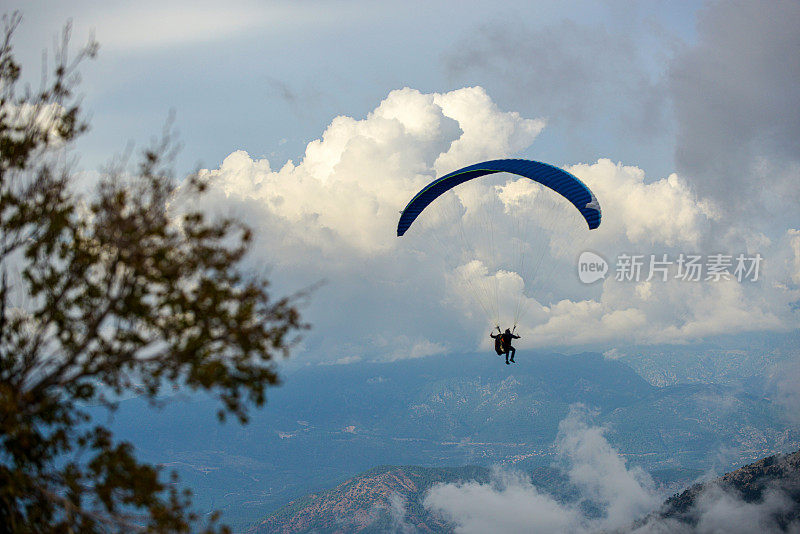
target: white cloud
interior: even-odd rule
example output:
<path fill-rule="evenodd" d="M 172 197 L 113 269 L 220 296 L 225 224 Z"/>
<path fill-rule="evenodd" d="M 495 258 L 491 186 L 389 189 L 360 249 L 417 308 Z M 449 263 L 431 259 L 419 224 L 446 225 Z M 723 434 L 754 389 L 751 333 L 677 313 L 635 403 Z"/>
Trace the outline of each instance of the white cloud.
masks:
<path fill-rule="evenodd" d="M 797 324 L 789 303 L 797 299 L 795 278 L 800 277 L 800 239 L 791 232 L 776 240 L 745 228 L 719 227 L 717 210 L 677 175 L 649 181 L 642 169 L 603 159 L 569 168 L 595 192 L 604 210 L 601 228 L 588 233 L 573 207 L 531 183 L 500 176 L 459 187 L 451 197 L 439 199 L 401 240 L 394 237 L 398 213 L 418 190 L 441 174 L 481 159 L 513 156 L 533 143 L 545 123 L 500 110 L 480 86 L 440 94 L 406 88 L 393 91 L 363 119 L 341 116 L 333 119 L 320 138 L 309 143 L 302 158 L 274 169 L 270 162 L 239 151 L 230 154 L 218 169 L 201 171 L 211 185 L 201 204 L 211 212 L 239 215 L 256 230 L 256 243 L 250 262 L 255 269 L 269 268 L 272 279 L 298 288 L 325 279 L 329 283 L 315 294 L 308 316 L 315 327 L 305 347 L 327 361 L 358 361 L 364 358 L 396 359 L 490 346 L 485 329 L 520 318 L 520 348 L 601 344 L 681 342 L 727 332 L 785 329 Z M 660 281 L 634 283 L 614 281 L 614 260 L 619 253 L 660 254 L 728 252 L 755 252 L 764 254 L 765 278 L 760 283 Z M 584 286 L 578 282 L 575 261 L 581 249 L 597 250 L 612 266 L 603 285 Z M 499 237 L 523 223 L 528 226 L 523 240 Z M 498 221 L 496 229 L 487 232 L 487 212 Z M 471 237 L 473 248 L 465 248 L 459 234 Z M 526 253 L 524 266 L 513 252 Z M 529 199 L 538 203 L 533 211 L 526 207 Z"/>
<path fill-rule="evenodd" d="M 796 505 L 788 494 L 778 487 L 767 488 L 759 501 L 747 502 L 731 491 L 716 484 L 709 484 L 697 497 L 692 507 L 684 512 L 686 517 L 692 517 L 693 523 L 680 522 L 673 518 L 652 517 L 632 532 L 638 534 L 685 533 L 710 534 L 723 532 L 733 534 L 749 534 L 755 532 L 797 532 L 800 524 L 797 520 L 782 525 L 777 521 L 777 517 L 790 515 L 792 510 Z"/>
<path fill-rule="evenodd" d="M 577 301 L 563 300 L 549 307 L 549 313 L 544 323 L 534 327 L 531 332 L 531 336 L 544 346 L 575 344 L 577 345 L 599 341 L 610 341 L 620 336 L 625 336 L 637 327 L 641 328 L 646 325 L 646 315 L 640 310 L 634 307 L 629 307 L 622 309 L 616 309 L 606 306 L 601 302 L 590 300 Z"/>
<path fill-rule="evenodd" d="M 794 323 L 793 313 L 787 303 L 789 292 L 767 288 L 748 287 L 748 283 L 732 280 L 716 282 L 689 282 L 678 280 L 663 282 L 650 282 L 643 291 L 643 283 L 638 284 L 607 279 L 603 285 L 603 291 L 598 300 L 563 300 L 549 307 L 545 321 L 533 327 L 530 335 L 545 346 L 623 341 L 642 344 L 683 343 L 709 336 L 734 332 L 755 331 L 777 331 L 790 329 Z"/>
<path fill-rule="evenodd" d="M 308 144 L 304 157 L 297 165 L 290 161 L 278 170 L 272 170 L 267 160 L 254 160 L 241 151 L 230 154 L 219 169 L 203 172 L 210 178 L 217 193 L 223 192 L 228 203 L 255 201 L 262 212 L 292 226 L 294 236 L 304 245 L 321 249 L 348 247 L 348 252 L 370 255 L 394 247 L 393 234 L 398 213 L 413 194 L 436 176 L 435 168 L 442 165 L 463 165 L 477 154 L 503 157 L 530 144 L 542 127 L 541 122 L 522 118 L 516 114 L 499 111 L 481 88 L 467 88 L 444 94 L 425 94 L 407 88 L 391 92 L 381 104 L 363 120 L 340 116 L 333 120 L 321 138 Z M 495 124 L 497 129 L 486 136 L 485 124 Z M 218 195 L 212 202 L 223 201 Z"/>
<path fill-rule="evenodd" d="M 418 532 L 418 529 L 412 524 L 406 521 L 406 499 L 401 493 L 393 493 L 389 496 L 388 503 L 389 513 L 391 521 L 391 532 L 397 533 L 410 534 Z"/>
<path fill-rule="evenodd" d="M 798 298 L 798 290 L 790 284 L 800 272 L 800 241 L 791 229 L 782 239 L 773 242 L 765 235 L 732 225 L 718 228 L 718 210 L 710 202 L 698 198 L 689 185 L 675 174 L 657 181 L 647 181 L 641 169 L 614 163 L 604 159 L 592 165 L 577 165 L 569 168 L 594 191 L 604 208 L 603 221 L 599 229 L 591 233 L 587 248 L 601 250 L 612 266 L 599 295 L 592 299 L 564 299 L 548 306 L 533 324 L 530 337 L 540 346 L 629 342 L 645 344 L 662 343 L 683 343 L 713 335 L 746 331 L 785 330 L 798 327 L 797 317 L 789 304 Z M 733 264 L 737 254 L 761 255 L 759 283 L 735 280 L 707 281 L 704 273 L 698 283 L 675 279 L 678 254 L 702 254 L 705 262 L 709 254 L 723 252 L 732 256 Z M 621 254 L 640 255 L 643 265 L 639 282 L 615 280 L 615 259 Z M 666 282 L 656 272 L 649 282 L 651 255 L 660 260 L 665 253 L 671 262 Z"/>
<path fill-rule="evenodd" d="M 581 516 L 577 510 L 564 506 L 548 495 L 539 491 L 527 478 L 519 474 L 495 472 L 493 484 L 468 483 L 439 485 L 430 490 L 424 501 L 425 507 L 443 516 L 456 525 L 455 532 L 459 534 L 504 533 L 529 532 L 534 533 L 568 533 L 581 531 Z"/>
<path fill-rule="evenodd" d="M 697 525 L 697 531 L 702 533 L 725 532 L 735 534 L 742 534 L 756 532 L 770 532 L 791 531 L 794 529 L 783 529 L 774 519 L 775 513 L 790 511 L 794 504 L 784 492 L 776 491 L 766 491 L 763 499 L 759 502 L 749 503 L 718 487 L 711 485 L 701 496 L 696 505 L 700 519 Z M 794 527 L 800 526 L 795 520 Z"/>
<path fill-rule="evenodd" d="M 544 128 L 544 121 L 540 119 L 535 120 L 525 119 L 515 112 L 505 113 L 501 112 L 481 87 L 434 95 L 434 102 L 439 105 L 446 116 L 456 118 L 464 133 L 436 160 L 435 169 L 439 175 L 475 162 L 513 154 L 529 146 L 531 142 Z"/>
<path fill-rule="evenodd" d="M 620 528 L 653 509 L 660 503 L 661 499 L 655 492 L 653 483 L 649 475 L 639 467 L 628 468 L 624 460 L 605 438 L 603 428 L 589 425 L 585 414 L 581 408 L 573 406 L 570 415 L 560 423 L 557 444 L 558 453 L 567 460 L 569 480 L 581 490 L 583 497 L 602 505 L 605 516 L 602 520 L 603 529 Z"/>
<path fill-rule="evenodd" d="M 595 193 L 602 206 L 606 207 L 599 233 L 616 237 L 624 235 L 631 244 L 647 244 L 697 246 L 703 234 L 707 232 L 711 222 L 718 217 L 717 210 L 707 201 L 698 199 L 687 183 L 675 173 L 664 179 L 646 183 L 645 172 L 637 167 L 614 164 L 610 159 L 601 159 L 593 165 L 582 164 L 571 166 L 569 170 L 584 181 Z"/>
<path fill-rule="evenodd" d="M 661 501 L 652 489 L 653 485 L 648 475 L 638 468 L 628 468 L 623 460 L 603 436 L 603 429 L 589 425 L 587 421 L 588 415 L 582 407 L 574 406 L 568 416 L 561 422 L 556 445 L 558 454 L 565 466 L 569 479 L 581 492 L 581 499 L 589 499 L 604 510 L 601 518 L 592 518 L 586 515 L 577 502 L 565 503 L 537 489 L 528 476 L 497 470 L 490 485 L 471 482 L 459 484 L 441 484 L 433 487 L 425 497 L 424 504 L 429 510 L 441 514 L 456 525 L 456 532 L 465 534 L 487 532 L 507 533 L 518 532 L 566 533 L 591 532 L 623 527 L 653 509 Z"/>
<path fill-rule="evenodd" d="M 257 241 L 251 262 L 260 269 L 268 265 L 274 278 L 301 286 L 323 279 L 329 282 L 312 300 L 314 308 L 309 314 L 328 359 L 349 361 L 365 352 L 391 359 L 402 356 L 421 356 L 441 352 L 449 340 L 440 338 L 445 316 L 451 315 L 445 285 L 446 272 L 436 266 L 435 244 L 427 244 L 418 250 L 407 240 L 401 242 L 395 236 L 398 213 L 417 191 L 436 177 L 446 165 L 463 165 L 477 154 L 487 157 L 506 157 L 530 144 L 543 127 L 542 122 L 499 110 L 482 89 L 475 86 L 441 94 L 425 94 L 409 88 L 393 91 L 365 118 L 335 117 L 320 138 L 309 143 L 303 156 L 297 163 L 290 161 L 275 170 L 267 159 L 254 159 L 241 150 L 230 154 L 218 169 L 201 171 L 211 185 L 201 205 L 210 212 L 226 215 L 235 213 L 257 230 Z M 347 310 L 343 313 L 330 313 L 335 309 Z M 487 125 L 495 126 L 488 136 Z M 306 345 L 313 351 L 314 340 Z"/>
<path fill-rule="evenodd" d="M 746 502 L 735 493 L 716 484 L 710 484 L 698 495 L 691 509 L 682 511 L 685 517 L 694 520 L 690 523 L 647 514 L 659 509 L 665 497 L 655 492 L 653 480 L 639 467 L 629 466 L 605 438 L 604 429 L 590 424 L 591 415 L 581 405 L 574 405 L 566 418 L 560 424 L 555 446 L 561 465 L 570 482 L 578 491 L 578 496 L 569 501 L 558 499 L 538 489 L 527 475 L 495 469 L 490 483 L 469 482 L 454 484 L 439 484 L 428 491 L 423 503 L 429 511 L 440 514 L 455 525 L 455 533 L 466 534 L 486 532 L 509 533 L 525 532 L 544 533 L 634 532 L 641 534 L 696 532 L 703 533 L 795 532 L 799 525 L 796 520 L 785 529 L 779 527 L 776 517 L 790 513 L 795 504 L 777 480 L 767 487 L 761 499 L 753 502 Z M 579 505 L 588 501 L 600 509 L 600 516 L 590 515 Z M 637 528 L 633 529 L 634 523 L 646 518 Z"/>

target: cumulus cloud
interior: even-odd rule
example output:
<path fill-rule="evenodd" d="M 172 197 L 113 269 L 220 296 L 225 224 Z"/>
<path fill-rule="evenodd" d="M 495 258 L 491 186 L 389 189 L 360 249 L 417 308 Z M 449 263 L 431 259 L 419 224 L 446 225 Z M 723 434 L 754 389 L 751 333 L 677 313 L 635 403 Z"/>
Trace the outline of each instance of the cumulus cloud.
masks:
<path fill-rule="evenodd" d="M 204 172 L 228 202 L 256 202 L 262 213 L 294 228 L 293 235 L 302 241 L 289 244 L 330 250 L 345 247 L 352 253 L 370 255 L 393 246 L 392 235 L 398 213 L 413 194 L 444 169 L 452 169 L 485 157 L 503 157 L 527 147 L 544 126 L 542 121 L 521 118 L 518 114 L 500 111 L 481 88 L 468 88 L 444 94 L 424 94 L 408 88 L 391 92 L 384 101 L 363 120 L 340 116 L 333 120 L 320 139 L 310 142 L 303 158 L 297 165 L 290 161 L 279 170 L 272 170 L 267 159 L 254 160 L 244 152 L 236 152 L 227 157 L 219 169 Z"/>
<path fill-rule="evenodd" d="M 600 505 L 604 511 L 602 522 L 602 528 L 619 528 L 652 509 L 660 502 L 660 497 L 655 493 L 653 481 L 645 471 L 636 466 L 628 467 L 625 461 L 604 437 L 604 428 L 590 425 L 585 410 L 578 406 L 573 406 L 569 415 L 560 423 L 557 444 L 558 453 L 566 462 L 568 466 L 567 471 L 570 481 L 580 489 L 583 497 Z"/>
<path fill-rule="evenodd" d="M 545 321 L 533 327 L 531 335 L 544 344 L 563 345 L 570 343 L 585 344 L 604 341 L 611 344 L 617 339 L 641 344 L 683 343 L 713 335 L 747 331 L 776 331 L 790 329 L 796 324 L 794 314 L 787 301 L 791 293 L 780 289 L 774 291 L 750 287 L 735 280 L 715 282 L 687 282 L 678 280 L 634 283 L 608 278 L 603 285 L 603 292 L 597 300 L 562 300 L 548 307 Z"/>
<path fill-rule="evenodd" d="M 466 483 L 435 486 L 427 495 L 424 501 L 426 508 L 441 515 L 456 525 L 455 532 L 465 534 L 492 532 L 501 533 L 511 532 L 554 533 L 578 532 L 582 530 L 581 525 L 582 517 L 576 509 L 561 504 L 549 495 L 541 492 L 524 476 L 511 473 L 495 472 L 493 484 Z"/>
<path fill-rule="evenodd" d="M 660 510 L 664 497 L 658 493 L 650 476 L 638 466 L 630 466 L 604 436 L 605 428 L 591 424 L 592 414 L 583 406 L 575 404 L 560 425 L 556 443 L 558 464 L 577 493 L 577 497 L 558 498 L 539 489 L 528 475 L 496 468 L 491 483 L 475 482 L 440 484 L 430 489 L 422 502 L 426 508 L 452 522 L 458 534 L 489 532 L 505 533 L 528 532 L 538 533 L 634 532 L 638 534 L 677 533 L 705 533 L 794 532 L 798 525 L 796 521 L 783 529 L 778 522 L 779 517 L 790 517 L 795 503 L 779 481 L 770 482 L 759 500 L 748 502 L 730 489 L 710 482 L 697 495 L 689 510 L 679 510 L 682 520 L 672 516 L 664 517 L 652 511 Z M 581 505 L 591 503 L 591 507 Z"/>
<path fill-rule="evenodd" d="M 471 87 L 444 93 L 425 93 L 409 88 L 393 91 L 365 118 L 335 117 L 319 139 L 310 141 L 302 158 L 274 168 L 271 162 L 236 150 L 218 168 L 200 171 L 211 185 L 202 206 L 210 212 L 239 215 L 256 230 L 256 242 L 250 262 L 254 269 L 270 269 L 271 279 L 298 288 L 324 279 L 329 282 L 315 294 L 308 315 L 315 328 L 303 347 L 326 361 L 352 362 L 367 358 L 397 359 L 489 346 L 484 328 L 519 321 L 525 331 L 519 346 L 556 346 L 627 341 L 642 343 L 679 342 L 732 331 L 788 328 L 795 319 L 789 303 L 796 299 L 797 237 L 792 232 L 774 241 L 760 233 L 730 225 L 720 234 L 718 209 L 676 174 L 657 180 L 648 179 L 643 169 L 606 160 L 568 167 L 595 192 L 604 210 L 602 226 L 588 233 L 576 209 L 539 185 L 501 175 L 463 185 L 424 213 L 402 240 L 394 237 L 398 213 L 417 191 L 441 174 L 482 159 L 512 156 L 530 146 L 544 127 L 544 121 L 501 110 L 481 87 Z M 613 259 L 621 253 L 651 254 L 708 251 L 711 242 L 718 252 L 753 252 L 750 247 L 763 247 L 766 282 L 748 285 L 734 281 L 688 283 L 673 279 L 674 264 L 668 281 L 637 282 L 615 281 Z M 612 265 L 605 282 L 589 287 L 578 282 L 575 262 L 582 248 L 600 252 Z M 520 226 L 526 230 L 524 236 L 513 237 Z"/>
<path fill-rule="evenodd" d="M 544 127 L 543 121 L 500 110 L 481 87 L 427 94 L 409 88 L 393 91 L 365 118 L 335 117 L 320 138 L 309 143 L 302 158 L 274 170 L 269 160 L 253 158 L 241 150 L 230 154 L 219 168 L 200 172 L 210 183 L 210 192 L 201 202 L 209 212 L 225 214 L 236 213 L 258 231 L 252 265 L 262 267 L 268 264 L 274 279 L 302 286 L 323 279 L 329 282 L 314 298 L 315 309 L 309 313 L 317 331 L 324 331 L 326 359 L 355 361 L 365 352 L 391 359 L 407 348 L 407 355 L 426 355 L 441 351 L 443 340 L 435 333 L 444 328 L 442 310 L 447 308 L 445 276 L 435 257 L 425 255 L 433 246 L 419 252 L 395 237 L 397 214 L 414 194 L 441 173 L 482 158 L 510 156 L 528 146 Z M 355 327 L 360 333 L 355 341 L 346 341 Z M 331 314 L 333 309 L 346 309 L 347 313 Z M 313 351 L 315 340 L 310 339 L 306 347 Z"/>
<path fill-rule="evenodd" d="M 616 237 L 622 235 L 632 244 L 657 244 L 669 246 L 681 245 L 688 247 L 697 247 L 703 235 L 709 231 L 711 223 L 719 217 L 719 212 L 706 201 L 698 197 L 685 180 L 674 174 L 660 180 L 645 182 L 645 171 L 635 166 L 627 166 L 602 158 L 595 164 L 582 164 L 571 166 L 569 170 L 584 181 L 608 209 L 604 211 L 600 234 Z"/>
<path fill-rule="evenodd" d="M 721 233 L 716 224 L 720 217 L 719 210 L 709 201 L 698 196 L 687 182 L 675 174 L 663 179 L 648 181 L 642 169 L 602 159 L 594 164 L 581 164 L 568 168 L 593 190 L 604 207 L 603 222 L 584 244 L 586 248 L 602 251 L 611 268 L 595 298 L 568 298 L 541 304 L 540 312 L 531 316 L 531 336 L 544 345 L 586 344 L 624 340 L 637 343 L 682 343 L 712 335 L 738 331 L 783 330 L 796 327 L 797 319 L 790 304 L 798 296 L 795 288 L 785 285 L 796 273 L 794 249 L 799 241 L 791 230 L 783 239 L 773 242 L 764 236 L 733 225 Z M 740 281 L 731 276 L 709 282 L 705 272 L 698 283 L 679 279 L 677 259 L 680 255 L 705 254 L 705 258 L 721 250 L 731 257 L 731 274 L 738 254 L 762 255 L 764 265 L 760 264 L 760 283 Z M 642 265 L 639 275 L 633 280 L 620 279 L 614 263 L 622 254 L 638 255 Z M 666 253 L 668 262 L 666 276 L 648 270 L 655 260 L 662 260 Z"/>
<path fill-rule="evenodd" d="M 629 467 L 605 438 L 603 429 L 589 424 L 589 414 L 582 406 L 574 406 L 569 414 L 560 424 L 556 447 L 570 482 L 581 491 L 581 500 L 591 501 L 602 509 L 601 517 L 590 517 L 578 502 L 563 502 L 537 488 L 526 475 L 499 470 L 495 470 L 493 483 L 487 484 L 471 482 L 459 484 L 442 484 L 430 489 L 423 503 L 428 509 L 442 515 L 455 524 L 457 533 L 502 532 L 571 532 L 591 532 L 622 527 L 653 509 L 660 502 L 649 476 L 639 468 Z"/>

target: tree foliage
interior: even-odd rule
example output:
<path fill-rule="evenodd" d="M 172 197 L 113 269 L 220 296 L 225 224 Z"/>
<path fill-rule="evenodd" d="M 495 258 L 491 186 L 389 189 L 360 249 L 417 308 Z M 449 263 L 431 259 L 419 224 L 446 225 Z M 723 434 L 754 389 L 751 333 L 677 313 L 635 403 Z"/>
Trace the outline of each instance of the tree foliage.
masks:
<path fill-rule="evenodd" d="M 250 230 L 236 219 L 209 220 L 192 206 L 206 186 L 196 175 L 177 183 L 169 171 L 169 136 L 148 150 L 132 173 L 120 164 L 105 172 L 95 192 L 83 198 L 75 191 L 74 176 L 65 160 L 66 150 L 86 128 L 75 93 L 80 62 L 95 55 L 98 46 L 92 41 L 72 57 L 68 56 L 69 26 L 65 30 L 51 71 L 38 91 L 20 88 L 21 69 L 12 52 L 12 37 L 21 17 L 4 17 L 5 31 L 0 54 L 0 523 L 13 532 L 91 532 L 124 531 L 185 532 L 196 528 L 188 493 L 179 491 L 156 467 L 137 461 L 130 443 L 116 442 L 108 429 L 89 418 L 85 406 L 101 403 L 113 410 L 115 397 L 134 390 L 154 401 L 165 386 L 207 391 L 220 399 L 219 417 L 231 414 L 246 423 L 249 405 L 263 405 L 267 386 L 278 382 L 274 361 L 289 350 L 304 326 L 297 310 L 297 295 L 273 301 L 264 278 L 246 275 L 241 263 L 253 240 Z"/>

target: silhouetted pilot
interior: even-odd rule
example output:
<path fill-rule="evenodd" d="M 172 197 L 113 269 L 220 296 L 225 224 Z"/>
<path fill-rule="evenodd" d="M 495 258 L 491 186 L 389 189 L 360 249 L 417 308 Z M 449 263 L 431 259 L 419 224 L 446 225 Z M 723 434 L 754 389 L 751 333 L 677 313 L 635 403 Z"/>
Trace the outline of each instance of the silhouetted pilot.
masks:
<path fill-rule="evenodd" d="M 491 338 L 495 339 L 495 349 L 498 355 L 506 355 L 506 364 L 515 363 L 514 357 L 515 353 L 515 348 L 511 345 L 512 339 L 518 339 L 521 337 L 511 333 L 510 329 L 506 329 L 504 333 L 496 335 L 490 333 Z"/>

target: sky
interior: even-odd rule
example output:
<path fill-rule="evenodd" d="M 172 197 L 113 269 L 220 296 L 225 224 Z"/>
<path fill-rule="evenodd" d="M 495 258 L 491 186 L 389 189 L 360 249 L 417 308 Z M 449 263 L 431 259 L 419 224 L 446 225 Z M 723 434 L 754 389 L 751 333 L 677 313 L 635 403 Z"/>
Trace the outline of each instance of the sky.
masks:
<path fill-rule="evenodd" d="M 84 186 L 117 154 L 149 144 L 172 115 L 182 148 L 175 162 L 178 177 L 197 170 L 210 181 L 209 193 L 196 205 L 213 214 L 239 216 L 255 230 L 256 241 L 245 268 L 268 277 L 277 296 L 315 286 L 302 312 L 312 326 L 286 366 L 389 360 L 491 349 L 488 331 L 494 326 L 475 299 L 479 287 L 494 287 L 502 303 L 520 299 L 526 312 L 517 329 L 521 360 L 525 350 L 600 351 L 612 359 L 641 346 L 705 346 L 711 340 L 740 344 L 764 334 L 797 334 L 800 323 L 800 5 L 796 0 L 678 1 L 641 0 L 404 2 L 334 1 L 127 2 L 6 0 L 4 10 L 23 13 L 14 46 L 26 79 L 36 86 L 44 53 L 71 19 L 73 49 L 93 35 L 101 45 L 98 57 L 82 66 L 81 95 L 92 129 L 73 147 Z M 626 464 L 584 407 L 576 407 L 562 422 L 555 448 L 572 483 L 607 512 L 598 520 L 543 493 L 517 472 L 498 470 L 491 484 L 442 485 L 429 492 L 424 505 L 455 520 L 459 532 L 530 530 L 576 532 L 618 528 L 660 502 L 646 473 Z M 421 226 L 399 239 L 395 236 L 398 214 L 414 194 L 437 176 L 482 160 L 511 157 L 541 160 L 572 172 L 594 192 L 603 209 L 603 224 L 591 233 L 571 224 L 569 209 L 547 220 L 537 208 L 542 192 L 506 175 L 457 192 Z M 466 250 L 455 229 L 477 233 L 482 212 L 498 209 L 501 231 L 531 220 L 530 242 L 542 245 L 542 268 L 534 274 L 502 263 L 491 238 Z M 770 512 L 785 506 L 779 495 L 750 506 L 721 493 L 702 500 L 700 531 L 751 531 L 764 528 Z M 795 347 L 785 362 L 775 362 L 777 400 L 791 413 L 800 413 L 800 355 Z M 758 262 L 758 274 L 715 278 L 708 267 L 729 261 L 732 274 L 738 258 Z M 704 269 L 698 281 L 682 279 L 678 260 L 697 256 Z M 607 264 L 604 277 L 585 283 L 578 274 L 581 260 Z M 634 256 L 644 261 L 639 278 L 623 267 Z M 674 525 L 654 525 L 651 531 L 669 531 Z"/>
<path fill-rule="evenodd" d="M 23 14 L 15 49 L 30 81 L 38 81 L 42 56 L 67 20 L 73 21 L 72 42 L 76 48 L 93 34 L 100 44 L 99 56 L 82 67 L 82 97 L 92 128 L 74 148 L 81 172 L 90 175 L 131 146 L 142 147 L 161 132 L 171 113 L 183 147 L 175 163 L 178 176 L 197 170 L 211 181 L 209 193 L 197 204 L 211 213 L 239 216 L 256 230 L 256 242 L 246 268 L 269 276 L 278 295 L 317 285 L 303 311 L 313 327 L 294 354 L 294 365 L 385 360 L 488 349 L 491 323 L 474 300 L 475 284 L 494 286 L 502 303 L 524 294 L 525 317 L 518 327 L 517 348 L 612 352 L 636 345 L 697 343 L 718 336 L 797 331 L 800 317 L 800 116 L 800 5 L 793 1 L 680 2 L 611 0 L 567 2 L 407 2 L 402 5 L 353 0 L 337 2 L 136 2 L 8 2 Z M 477 161 L 508 157 L 537 159 L 570 170 L 594 192 L 603 208 L 603 224 L 557 253 L 552 241 L 545 241 L 547 275 L 532 281 L 527 274 L 492 262 L 499 254 L 447 252 L 441 238 L 490 204 L 501 209 L 506 221 L 538 218 L 519 203 L 538 195 L 506 176 L 455 195 L 455 221 L 441 216 L 416 236 L 394 237 L 398 213 L 418 190 L 438 176 Z M 709 263 L 759 262 L 758 277 L 681 280 L 678 259 L 696 255 L 707 270 Z M 606 277 L 588 284 L 578 280 L 579 254 L 588 251 L 607 262 Z M 625 256 L 646 260 L 640 279 L 616 279 Z M 669 261 L 666 282 L 658 270 L 647 280 L 654 258 Z"/>

